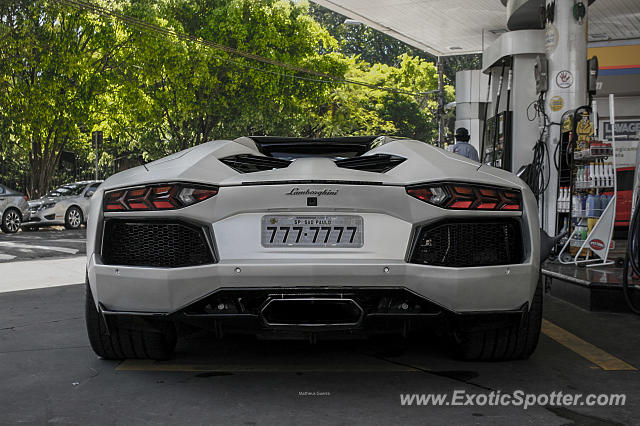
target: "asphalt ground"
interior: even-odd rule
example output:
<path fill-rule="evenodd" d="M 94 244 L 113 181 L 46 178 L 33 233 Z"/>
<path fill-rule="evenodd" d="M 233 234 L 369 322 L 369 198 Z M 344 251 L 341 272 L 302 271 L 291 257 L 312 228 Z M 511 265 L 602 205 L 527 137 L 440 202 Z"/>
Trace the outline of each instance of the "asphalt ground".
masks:
<path fill-rule="evenodd" d="M 83 284 L 50 288 L 0 293 L 0 424 L 201 424 L 281 425 L 286 424 L 512 424 L 579 425 L 637 424 L 640 419 L 640 318 L 627 314 L 589 313 L 547 296 L 545 303 L 545 330 L 536 353 L 527 361 L 495 363 L 463 362 L 452 357 L 445 342 L 431 335 L 415 336 L 409 340 L 359 340 L 316 343 L 260 340 L 230 336 L 219 341 L 205 334 L 179 340 L 175 359 L 161 362 L 128 360 L 117 362 L 98 359 L 88 345 L 83 316 Z M 471 394 L 509 393 L 520 390 L 526 393 L 604 394 L 626 394 L 625 406 L 533 406 L 528 408 L 481 405 L 402 406 L 400 394 L 446 394 L 450 399 L 455 391 Z"/>
<path fill-rule="evenodd" d="M 410 339 L 323 341 L 313 344 L 297 341 L 268 341 L 245 337 L 228 336 L 220 341 L 205 333 L 180 338 L 174 359 L 162 362 L 131 360 L 117 362 L 98 359 L 87 344 L 83 306 L 84 231 L 51 230 L 0 236 L 0 254 L 16 256 L 0 265 L 0 424 L 126 425 L 169 424 L 241 424 L 245 425 L 296 424 L 504 424 L 585 425 L 640 424 L 640 317 L 630 315 L 587 312 L 547 295 L 545 299 L 543 331 L 537 352 L 527 361 L 493 363 L 464 362 L 454 358 L 446 342 L 432 334 L 413 335 Z M 549 402 L 531 406 L 496 406 L 482 400 L 492 395 L 517 393 L 530 394 L 580 394 L 582 399 L 577 405 L 561 405 Z M 406 406 L 401 404 L 401 394 L 446 395 L 444 405 Z M 583 403 L 588 394 L 624 394 L 625 405 L 588 406 Z M 452 405 L 454 392 L 458 393 L 460 405 Z M 77 254 L 59 250 L 55 247 L 77 250 Z M 469 403 L 469 396 L 479 403 Z"/>
<path fill-rule="evenodd" d="M 86 254 L 85 237 L 86 239 L 86 230 L 82 228 L 78 230 L 67 230 L 63 227 L 43 227 L 38 231 L 30 232 L 26 232 L 22 230 L 15 234 L 8 234 L 0 233 L 0 262 L 22 261 L 27 260 L 49 258 L 55 258 L 75 256 Z"/>

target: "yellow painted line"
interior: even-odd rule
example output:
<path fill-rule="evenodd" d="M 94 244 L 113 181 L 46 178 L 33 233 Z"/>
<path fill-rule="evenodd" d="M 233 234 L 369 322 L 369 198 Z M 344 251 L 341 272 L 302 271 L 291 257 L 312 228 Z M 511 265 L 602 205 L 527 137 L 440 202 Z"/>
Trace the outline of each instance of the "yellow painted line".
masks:
<path fill-rule="evenodd" d="M 116 367 L 116 371 L 151 371 L 174 372 L 229 372 L 233 373 L 260 372 L 416 372 L 421 371 L 420 369 L 389 363 L 383 363 L 372 365 L 317 365 L 307 364 L 297 365 L 293 364 L 253 365 L 226 364 L 222 363 L 216 364 L 173 364 L 169 362 L 161 362 L 149 360 L 125 360 Z"/>
<path fill-rule="evenodd" d="M 542 332 L 547 336 L 571 350 L 604 370 L 617 371 L 615 370 L 637 371 L 637 369 L 631 365 L 597 347 L 547 320 L 543 318 L 542 325 Z"/>

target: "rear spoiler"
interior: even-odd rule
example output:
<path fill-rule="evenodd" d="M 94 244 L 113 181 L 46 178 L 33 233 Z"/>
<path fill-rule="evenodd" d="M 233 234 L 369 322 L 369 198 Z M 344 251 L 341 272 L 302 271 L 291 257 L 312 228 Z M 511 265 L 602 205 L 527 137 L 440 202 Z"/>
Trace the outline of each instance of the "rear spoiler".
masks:
<path fill-rule="evenodd" d="M 309 138 L 289 137 L 267 136 L 250 136 L 249 138 L 254 142 L 261 153 L 271 157 L 275 153 L 280 153 L 305 156 L 342 157 L 352 158 L 361 156 L 370 150 L 385 143 L 389 142 L 396 139 L 383 136 L 367 136 L 324 138 Z"/>

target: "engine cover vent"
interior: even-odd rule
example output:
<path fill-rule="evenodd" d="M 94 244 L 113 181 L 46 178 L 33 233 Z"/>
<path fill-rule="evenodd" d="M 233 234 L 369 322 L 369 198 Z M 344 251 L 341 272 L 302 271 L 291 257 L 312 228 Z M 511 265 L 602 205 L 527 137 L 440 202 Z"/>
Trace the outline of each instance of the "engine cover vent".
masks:
<path fill-rule="evenodd" d="M 385 173 L 397 166 L 406 160 L 405 158 L 387 154 L 376 154 L 372 155 L 368 155 L 338 160 L 334 161 L 338 167 L 364 171 L 380 173 Z"/>
<path fill-rule="evenodd" d="M 240 173 L 249 173 L 284 168 L 288 167 L 291 163 L 291 161 L 287 160 L 264 156 L 249 154 L 241 154 L 222 158 L 219 160 Z"/>

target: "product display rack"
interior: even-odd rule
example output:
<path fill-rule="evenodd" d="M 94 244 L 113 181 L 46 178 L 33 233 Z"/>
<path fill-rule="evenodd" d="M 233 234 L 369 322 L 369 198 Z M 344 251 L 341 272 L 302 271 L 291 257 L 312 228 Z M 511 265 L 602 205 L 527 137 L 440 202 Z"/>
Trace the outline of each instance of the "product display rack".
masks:
<path fill-rule="evenodd" d="M 617 193 L 615 149 L 615 137 L 609 143 L 593 140 L 579 144 L 569 161 L 570 173 L 564 173 L 569 179 L 568 186 L 560 188 L 558 202 L 559 217 L 563 218 L 565 231 L 568 225 L 570 233 L 566 239 L 558 257 L 560 263 L 567 264 L 587 263 L 587 266 L 601 266 L 615 263 L 607 259 L 612 242 L 613 228 L 615 220 L 616 200 Z M 560 180 L 560 186 L 567 181 Z"/>

